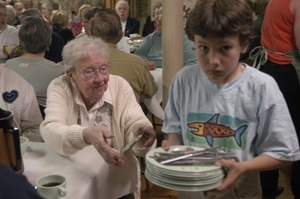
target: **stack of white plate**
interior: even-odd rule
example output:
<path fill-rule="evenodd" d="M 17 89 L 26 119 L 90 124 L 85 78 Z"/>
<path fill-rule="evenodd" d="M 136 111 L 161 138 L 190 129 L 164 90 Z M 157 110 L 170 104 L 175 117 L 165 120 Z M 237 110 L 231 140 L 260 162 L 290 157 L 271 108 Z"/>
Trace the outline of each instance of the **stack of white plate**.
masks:
<path fill-rule="evenodd" d="M 160 163 L 153 158 L 155 153 L 160 152 L 164 152 L 163 148 L 156 148 L 156 149 L 149 151 L 146 156 L 146 168 L 145 175 L 148 180 L 154 184 L 169 189 L 180 191 L 205 191 L 213 189 L 217 187 L 223 180 L 224 174 L 220 166 L 208 165 L 207 166 L 201 165 L 164 165 Z M 170 150 L 184 150 L 187 146 L 172 146 Z M 192 147 L 195 150 L 203 150 L 202 148 Z"/>

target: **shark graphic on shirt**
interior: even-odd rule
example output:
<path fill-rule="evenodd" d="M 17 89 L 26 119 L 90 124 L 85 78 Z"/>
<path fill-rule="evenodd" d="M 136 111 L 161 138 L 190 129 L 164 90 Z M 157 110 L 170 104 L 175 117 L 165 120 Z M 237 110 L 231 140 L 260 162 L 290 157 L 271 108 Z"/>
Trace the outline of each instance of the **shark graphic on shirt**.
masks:
<path fill-rule="evenodd" d="M 237 145 L 240 147 L 242 146 L 242 136 L 245 132 L 248 126 L 244 124 L 235 129 L 233 129 L 229 126 L 224 125 L 219 123 L 219 118 L 220 114 L 215 114 L 205 122 L 192 122 L 187 124 L 190 130 L 190 132 L 197 136 L 200 136 L 205 137 L 206 141 L 207 141 L 208 145 L 212 147 L 215 138 L 229 138 L 233 137 Z"/>

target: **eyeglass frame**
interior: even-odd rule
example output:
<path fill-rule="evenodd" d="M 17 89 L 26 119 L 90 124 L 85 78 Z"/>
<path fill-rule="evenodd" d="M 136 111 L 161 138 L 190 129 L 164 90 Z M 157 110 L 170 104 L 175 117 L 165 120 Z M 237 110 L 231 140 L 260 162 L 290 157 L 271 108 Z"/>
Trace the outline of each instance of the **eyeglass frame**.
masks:
<path fill-rule="evenodd" d="M 89 68 L 85 70 L 80 72 L 78 71 L 79 73 L 83 75 L 83 77 L 89 80 L 92 79 L 94 79 L 96 75 L 96 73 L 98 73 L 102 75 L 108 75 L 109 73 L 109 67 L 110 69 L 109 63 L 105 64 L 104 64 L 98 67 L 97 69 L 93 68 Z M 89 73 L 91 74 L 88 74 Z"/>

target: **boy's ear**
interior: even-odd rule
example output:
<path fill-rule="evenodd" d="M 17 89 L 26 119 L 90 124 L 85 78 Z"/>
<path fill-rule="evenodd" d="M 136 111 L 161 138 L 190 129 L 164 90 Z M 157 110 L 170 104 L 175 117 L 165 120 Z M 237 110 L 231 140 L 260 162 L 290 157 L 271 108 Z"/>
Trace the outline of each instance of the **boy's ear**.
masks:
<path fill-rule="evenodd" d="M 243 54 L 247 52 L 249 45 L 249 43 L 245 44 L 242 44 L 241 46 L 242 50 L 241 48 L 241 54 Z"/>

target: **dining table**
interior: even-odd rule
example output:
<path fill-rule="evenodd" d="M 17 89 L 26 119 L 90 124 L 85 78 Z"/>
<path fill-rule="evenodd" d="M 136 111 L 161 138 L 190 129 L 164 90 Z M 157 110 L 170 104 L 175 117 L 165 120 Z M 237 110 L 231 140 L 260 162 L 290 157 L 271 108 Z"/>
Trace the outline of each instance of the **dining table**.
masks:
<path fill-rule="evenodd" d="M 144 104 L 146 105 L 148 110 L 159 119 L 163 120 L 164 111 L 161 105 L 163 96 L 163 81 L 162 76 L 163 76 L 162 72 L 162 68 L 157 68 L 153 70 L 150 70 L 150 72 L 154 79 L 158 87 L 158 90 L 152 98 L 147 98 L 143 100 Z M 127 40 L 130 50 L 131 53 L 135 53 L 134 52 L 143 42 L 143 38 L 138 35 L 135 37 L 131 38 L 127 38 Z"/>
<path fill-rule="evenodd" d="M 56 174 L 64 176 L 67 180 L 67 187 L 66 185 L 67 195 L 63 199 L 96 199 L 100 198 L 111 199 L 115 199 L 129 193 L 121 193 L 125 186 L 132 186 L 125 182 L 129 177 L 136 174 L 125 168 L 129 172 L 124 172 L 124 170 L 119 167 L 113 167 L 108 165 L 92 145 L 84 148 L 73 155 L 67 156 L 63 156 L 56 153 L 53 149 L 42 142 L 29 142 L 28 150 L 23 154 L 24 172 L 23 174 L 27 177 L 28 181 L 34 186 L 36 185 L 36 180 L 44 175 Z M 124 166 L 129 168 L 133 166 L 129 160 L 128 163 Z M 126 162 L 129 159 L 125 159 Z"/>
<path fill-rule="evenodd" d="M 150 72 L 154 79 L 158 87 L 158 91 L 149 99 L 144 99 L 144 103 L 147 107 L 150 112 L 158 118 L 162 120 L 163 120 L 164 115 L 164 111 L 161 105 L 162 101 L 163 94 L 162 87 L 163 82 L 162 81 L 162 68 L 157 68 L 154 70 L 150 70 Z"/>

